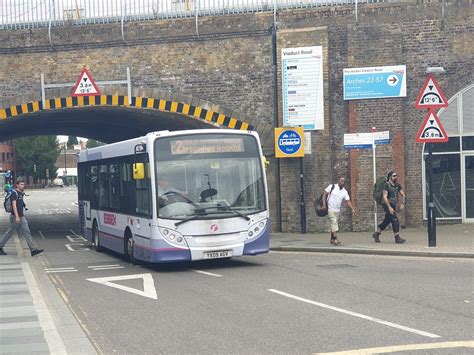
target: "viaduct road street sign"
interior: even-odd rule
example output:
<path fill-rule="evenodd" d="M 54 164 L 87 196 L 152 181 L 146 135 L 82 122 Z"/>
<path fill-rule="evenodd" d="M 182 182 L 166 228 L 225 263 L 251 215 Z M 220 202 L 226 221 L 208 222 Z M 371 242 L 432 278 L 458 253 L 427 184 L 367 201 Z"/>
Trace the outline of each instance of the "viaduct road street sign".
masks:
<path fill-rule="evenodd" d="M 427 108 L 443 108 L 448 107 L 448 102 L 435 78 L 432 74 L 429 74 L 426 79 L 416 101 L 415 107 L 420 109 Z"/>
<path fill-rule="evenodd" d="M 72 92 L 72 97 L 85 96 L 97 96 L 101 94 L 97 86 L 89 72 L 84 68 L 81 73 L 77 82 Z"/>
<path fill-rule="evenodd" d="M 406 88 L 406 65 L 399 65 L 397 66 L 369 67 L 357 68 L 345 68 L 343 71 L 343 78 L 344 100 L 375 99 L 379 98 L 402 97 L 406 97 L 407 93 Z"/>
<path fill-rule="evenodd" d="M 440 121 L 434 110 L 430 110 L 425 118 L 421 128 L 418 132 L 416 137 L 416 141 L 420 143 L 443 143 L 448 141 L 449 139 L 446 132 L 442 126 Z"/>
<path fill-rule="evenodd" d="M 304 157 L 304 127 L 295 127 L 293 128 L 275 128 L 275 158 L 287 158 Z"/>

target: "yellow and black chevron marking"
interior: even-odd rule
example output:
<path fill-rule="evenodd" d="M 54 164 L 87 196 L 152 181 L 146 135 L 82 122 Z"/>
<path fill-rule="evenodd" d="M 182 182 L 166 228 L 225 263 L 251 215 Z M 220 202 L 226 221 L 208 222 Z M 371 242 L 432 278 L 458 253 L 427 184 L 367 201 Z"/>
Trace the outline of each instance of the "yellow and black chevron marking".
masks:
<path fill-rule="evenodd" d="M 232 129 L 245 130 L 254 130 L 253 126 L 247 123 L 225 115 L 205 109 L 201 107 L 172 101 L 143 97 L 132 97 L 129 103 L 128 96 L 118 95 L 101 95 L 99 96 L 72 97 L 48 99 L 45 103 L 45 107 L 43 107 L 42 101 L 36 101 L 9 107 L 4 109 L 0 109 L 0 119 L 10 119 L 20 115 L 54 109 L 93 106 L 106 106 L 131 107 L 153 109 L 167 112 L 184 114 L 193 118 L 215 123 Z"/>

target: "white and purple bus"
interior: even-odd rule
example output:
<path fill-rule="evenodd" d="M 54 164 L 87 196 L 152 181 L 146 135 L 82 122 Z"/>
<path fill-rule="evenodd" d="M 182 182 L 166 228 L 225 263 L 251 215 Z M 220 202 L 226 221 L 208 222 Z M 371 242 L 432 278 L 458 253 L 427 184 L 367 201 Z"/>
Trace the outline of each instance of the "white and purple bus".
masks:
<path fill-rule="evenodd" d="M 82 151 L 78 159 L 78 186 L 81 233 L 92 242 L 97 252 L 105 248 L 120 253 L 133 262 L 141 261 L 154 263 L 224 258 L 246 255 L 255 255 L 268 252 L 270 227 L 265 162 L 257 133 L 249 131 L 207 129 L 170 132 L 164 131 L 150 133 L 146 136 Z"/>

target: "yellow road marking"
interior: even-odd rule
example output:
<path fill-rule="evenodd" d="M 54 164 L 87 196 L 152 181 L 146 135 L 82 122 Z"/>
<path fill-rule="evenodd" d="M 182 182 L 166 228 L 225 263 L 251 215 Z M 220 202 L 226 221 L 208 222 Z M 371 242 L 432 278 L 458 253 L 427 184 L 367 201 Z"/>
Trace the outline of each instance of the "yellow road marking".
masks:
<path fill-rule="evenodd" d="M 378 354 L 398 352 L 405 351 L 412 351 L 434 349 L 462 348 L 474 348 L 474 341 L 453 341 L 451 342 L 432 343 L 412 344 L 402 345 L 383 347 L 374 348 L 358 349 L 336 352 L 320 353 L 315 354 L 322 355 L 363 355 Z"/>

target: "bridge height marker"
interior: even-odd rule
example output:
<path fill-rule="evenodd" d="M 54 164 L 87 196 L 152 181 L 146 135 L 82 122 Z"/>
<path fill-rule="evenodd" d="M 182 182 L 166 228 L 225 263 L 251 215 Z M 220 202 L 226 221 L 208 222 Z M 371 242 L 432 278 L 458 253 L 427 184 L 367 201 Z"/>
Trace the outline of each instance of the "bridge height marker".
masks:
<path fill-rule="evenodd" d="M 92 77 L 86 68 L 84 68 L 81 73 L 78 79 L 72 92 L 71 96 L 75 97 L 82 96 L 96 96 L 100 95 L 100 91 Z"/>
<path fill-rule="evenodd" d="M 130 68 L 127 66 L 126 71 L 127 78 L 124 80 L 97 81 L 94 83 L 101 86 L 112 85 L 121 85 L 126 84 L 127 88 L 128 102 L 131 103 L 132 91 L 131 85 L 131 81 Z M 49 84 L 45 84 L 45 80 L 44 73 L 41 73 L 41 88 L 42 102 L 43 110 L 46 106 L 46 89 L 56 88 L 69 87 L 75 87 L 77 83 L 67 83 Z"/>

